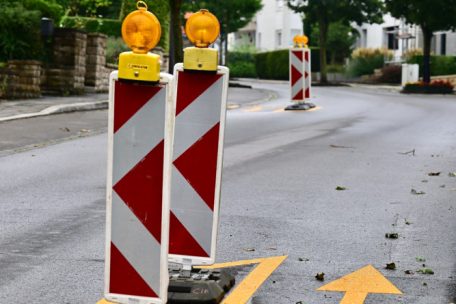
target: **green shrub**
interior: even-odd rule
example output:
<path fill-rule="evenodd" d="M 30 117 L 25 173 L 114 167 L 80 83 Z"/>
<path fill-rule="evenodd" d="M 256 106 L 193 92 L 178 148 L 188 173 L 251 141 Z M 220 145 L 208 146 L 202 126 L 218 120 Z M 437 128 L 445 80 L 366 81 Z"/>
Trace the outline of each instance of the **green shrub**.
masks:
<path fill-rule="evenodd" d="M 255 55 L 255 63 L 257 75 L 260 78 L 264 79 L 289 80 L 289 51 L 290 50 L 286 49 L 281 50 L 266 52 L 259 53 Z M 320 72 L 319 52 L 319 48 L 311 48 L 311 68 L 312 72 Z"/>
<path fill-rule="evenodd" d="M 124 42 L 122 38 L 118 37 L 108 37 L 107 41 L 106 58 L 107 63 L 116 64 L 118 64 L 118 60 L 119 54 L 126 51 L 131 51 L 128 47 Z"/>
<path fill-rule="evenodd" d="M 61 22 L 62 27 L 70 28 L 74 28 L 84 30 L 88 32 L 96 32 L 105 34 L 108 36 L 117 37 L 121 37 L 121 30 L 122 22 L 118 20 L 114 19 L 106 19 L 85 17 L 74 16 L 76 17 L 68 16 L 64 16 Z"/>
<path fill-rule="evenodd" d="M 456 56 L 431 56 L 431 76 L 447 75 L 451 75 L 456 74 Z M 413 64 L 419 64 L 420 68 L 419 69 L 421 77 L 423 73 L 423 55 L 417 55 L 410 58 L 407 62 Z"/>
<path fill-rule="evenodd" d="M 228 66 L 230 69 L 230 77 L 238 77 L 253 78 L 257 77 L 255 65 L 254 60 L 254 53 L 250 52 L 240 52 L 232 51 L 228 53 Z"/>
<path fill-rule="evenodd" d="M 28 10 L 32 10 L 41 12 L 41 17 L 45 17 L 50 18 L 54 21 L 54 24 L 58 25 L 64 13 L 63 7 L 54 1 L 50 0 L 26 0 L 22 2 L 24 7 Z"/>
<path fill-rule="evenodd" d="M 0 61 L 5 61 L 13 59 L 42 59 L 43 53 L 43 45 L 40 30 L 40 23 L 41 13 L 36 10 L 26 10 L 21 4 L 9 5 L 2 5 L 5 3 L 0 3 Z"/>
<path fill-rule="evenodd" d="M 404 87 L 402 91 L 404 93 L 408 93 L 431 94 L 454 94 L 454 87 L 449 81 L 437 80 L 430 83 L 431 84 L 427 84 L 423 82 L 411 83 L 407 83 Z"/>
<path fill-rule="evenodd" d="M 364 75 L 369 75 L 373 74 L 375 69 L 379 69 L 383 67 L 386 60 L 391 60 L 392 56 L 391 50 L 383 49 L 360 48 L 355 50 L 352 54 L 352 58 L 348 67 L 348 75 L 356 77 Z"/>

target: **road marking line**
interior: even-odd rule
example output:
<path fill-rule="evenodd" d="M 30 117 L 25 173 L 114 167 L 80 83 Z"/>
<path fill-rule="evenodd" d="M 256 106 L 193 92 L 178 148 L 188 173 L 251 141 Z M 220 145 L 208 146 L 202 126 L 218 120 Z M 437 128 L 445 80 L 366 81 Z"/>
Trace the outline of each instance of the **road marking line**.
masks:
<path fill-rule="evenodd" d="M 346 292 L 340 304 L 363 304 L 369 293 L 386 294 L 395 294 L 399 295 L 403 293 L 389 281 L 377 270 L 371 265 L 369 265 L 356 271 L 317 289 L 317 291 L 325 291 Z"/>
<path fill-rule="evenodd" d="M 276 256 L 278 257 L 262 258 L 249 260 L 221 263 L 208 266 L 198 267 L 204 269 L 216 269 L 250 265 L 253 264 L 258 264 L 222 302 L 222 304 L 246 304 L 252 297 L 256 291 L 285 260 L 288 256 Z"/>

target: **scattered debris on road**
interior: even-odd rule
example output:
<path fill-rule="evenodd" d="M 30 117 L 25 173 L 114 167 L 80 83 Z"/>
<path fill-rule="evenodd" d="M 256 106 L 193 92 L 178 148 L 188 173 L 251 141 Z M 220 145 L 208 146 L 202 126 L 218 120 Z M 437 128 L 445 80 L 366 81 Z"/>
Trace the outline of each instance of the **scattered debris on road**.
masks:
<path fill-rule="evenodd" d="M 335 190 L 339 191 L 343 191 L 347 190 L 347 188 L 342 186 L 337 186 Z"/>
<path fill-rule="evenodd" d="M 410 225 L 413 223 L 411 222 L 406 219 L 404 219 L 406 225 Z"/>
<path fill-rule="evenodd" d="M 59 128 L 59 130 L 66 132 L 70 132 L 70 129 L 67 127 L 63 127 L 65 128 Z"/>
<path fill-rule="evenodd" d="M 406 155 L 410 155 L 415 156 L 416 151 L 414 148 L 413 150 L 405 152 L 400 152 L 397 154 Z"/>
<path fill-rule="evenodd" d="M 398 233 L 386 233 L 385 236 L 386 238 L 391 239 L 398 239 L 399 236 Z"/>
<path fill-rule="evenodd" d="M 416 259 L 415 257 L 416 261 L 421 263 L 426 262 L 426 259 L 421 257 L 416 257 Z"/>
<path fill-rule="evenodd" d="M 394 270 L 396 269 L 396 265 L 393 261 L 392 263 L 387 263 L 385 268 L 388 270 Z"/>
<path fill-rule="evenodd" d="M 415 273 L 411 270 L 405 270 L 404 273 L 408 275 L 412 275 Z"/>
<path fill-rule="evenodd" d="M 427 194 L 423 191 L 418 191 L 415 189 L 411 189 L 411 194 L 418 195 L 422 195 Z"/>
<path fill-rule="evenodd" d="M 420 269 L 416 272 L 419 273 L 429 275 L 433 275 L 434 273 L 435 272 L 431 269 L 429 268 L 424 268 Z"/>
<path fill-rule="evenodd" d="M 447 175 L 449 175 L 449 177 L 456 177 L 456 172 L 451 172 Z"/>
<path fill-rule="evenodd" d="M 348 146 L 335 145 L 331 144 L 330 146 L 331 148 L 346 149 L 354 149 L 354 147 Z"/>
<path fill-rule="evenodd" d="M 253 252 L 256 250 L 253 248 L 244 248 L 243 250 L 247 252 Z"/>
<path fill-rule="evenodd" d="M 429 175 L 427 176 L 440 176 L 441 172 L 431 172 L 427 174 Z"/>
<path fill-rule="evenodd" d="M 311 261 L 307 258 L 300 258 L 302 257 L 298 258 L 298 261 L 303 262 Z"/>
<path fill-rule="evenodd" d="M 325 273 L 317 273 L 315 277 L 318 281 L 324 281 L 324 279 Z"/>

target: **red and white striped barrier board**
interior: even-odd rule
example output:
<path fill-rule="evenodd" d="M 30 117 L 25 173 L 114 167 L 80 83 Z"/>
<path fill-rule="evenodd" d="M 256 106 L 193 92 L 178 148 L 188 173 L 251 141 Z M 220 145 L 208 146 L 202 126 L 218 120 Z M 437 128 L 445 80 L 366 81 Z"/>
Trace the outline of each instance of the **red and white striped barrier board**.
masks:
<path fill-rule="evenodd" d="M 310 48 L 291 48 L 290 51 L 290 75 L 291 97 L 292 101 L 299 103 L 305 102 L 308 99 L 310 99 L 311 89 L 311 63 Z"/>
<path fill-rule="evenodd" d="M 229 70 L 225 67 L 219 67 L 218 72 L 213 74 L 205 72 L 183 71 L 183 64 L 176 64 L 175 69 L 175 78 L 176 114 L 172 175 L 171 198 L 170 236 L 170 261 L 194 265 L 213 264 L 215 260 L 216 241 L 218 226 L 223 150 L 224 134 Z"/>
<path fill-rule="evenodd" d="M 161 74 L 161 81 L 158 85 L 141 84 L 118 81 L 116 72 L 112 72 L 110 82 L 109 139 L 107 197 L 107 235 L 105 281 L 105 299 L 117 303 L 136 303 L 141 304 L 158 303 L 163 304 L 167 302 L 168 274 L 169 210 L 171 162 L 174 116 L 174 99 L 169 97 L 172 75 Z"/>

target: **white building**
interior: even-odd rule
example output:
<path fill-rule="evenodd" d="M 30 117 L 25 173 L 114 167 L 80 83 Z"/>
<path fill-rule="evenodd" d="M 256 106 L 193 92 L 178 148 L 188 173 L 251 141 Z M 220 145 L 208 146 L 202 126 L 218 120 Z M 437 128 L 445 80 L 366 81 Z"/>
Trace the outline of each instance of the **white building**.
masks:
<path fill-rule="evenodd" d="M 286 0 L 262 0 L 263 6 L 251 23 L 236 33 L 230 34 L 229 41 L 230 49 L 244 45 L 248 45 L 255 46 L 257 50 L 262 51 L 281 49 L 286 48 L 292 45 L 292 40 L 295 35 L 303 34 L 303 27 L 302 16 L 292 11 L 287 7 Z"/>
<path fill-rule="evenodd" d="M 361 26 L 353 25 L 359 31 L 360 35 L 356 46 L 366 48 L 387 48 L 393 51 L 395 56 L 395 60 L 399 61 L 403 53 L 411 49 L 423 49 L 423 36 L 419 26 L 407 25 L 404 20 L 394 18 L 388 14 L 384 16 L 382 24 L 364 24 Z M 456 33 L 452 32 L 436 32 L 431 47 L 431 52 L 437 55 L 456 55 Z"/>

